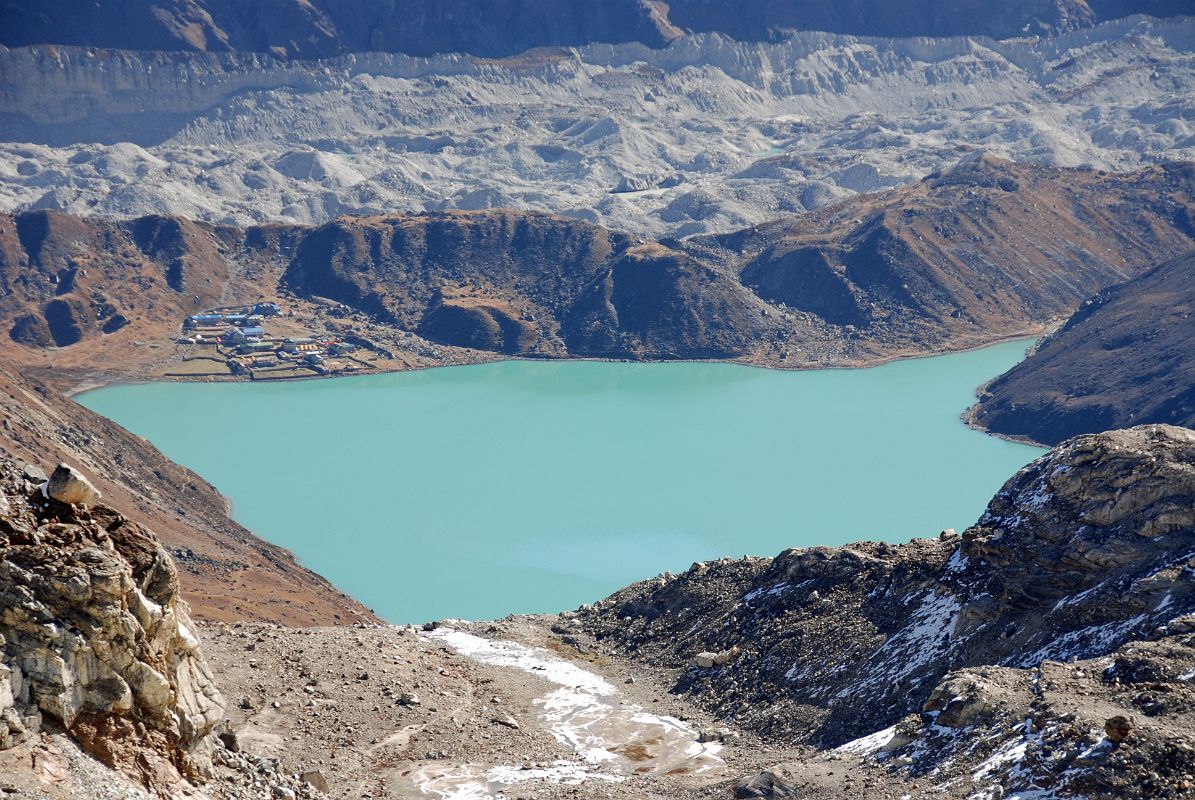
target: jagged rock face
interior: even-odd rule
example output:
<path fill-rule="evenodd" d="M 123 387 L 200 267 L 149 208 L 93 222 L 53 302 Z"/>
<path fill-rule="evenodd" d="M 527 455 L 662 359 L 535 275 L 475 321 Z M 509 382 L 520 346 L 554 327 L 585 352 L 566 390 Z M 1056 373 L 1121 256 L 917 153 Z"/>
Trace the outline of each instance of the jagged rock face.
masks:
<path fill-rule="evenodd" d="M 85 45 L 136 50 L 255 51 L 290 57 L 313 58 L 349 52 L 375 51 L 427 55 L 446 52 L 464 52 L 484 56 L 506 56 L 536 47 L 581 45 L 590 42 L 640 41 L 658 48 L 678 34 L 655 3 L 644 0 L 570 0 L 550 4 L 542 0 L 509 0 L 499 5 L 473 0 L 357 0 L 353 2 L 284 0 L 247 6 L 234 0 L 172 0 L 154 3 L 149 0 L 123 0 L 98 8 L 86 2 L 68 2 L 49 7 L 11 0 L 0 6 L 0 17 L 7 19 L 2 43 L 9 46 L 44 43 Z"/>
<path fill-rule="evenodd" d="M 1154 422 L 1195 427 L 1195 361 L 1190 357 L 1195 336 L 1195 252 L 1159 265 L 1142 276 L 1110 288 L 1085 302 L 1060 330 L 1041 342 L 1028 359 L 986 385 L 973 412 L 977 422 L 993 431 L 1053 444 L 1071 436 L 1129 425 Z M 1175 218 L 1195 236 L 1194 209 L 1178 211 Z"/>
<path fill-rule="evenodd" d="M 965 0 L 951 3 L 919 2 L 887 2 L 883 0 L 830 4 L 809 0 L 765 0 L 748 3 L 733 3 L 726 0 L 671 0 L 669 17 L 679 26 L 700 31 L 720 31 L 742 39 L 765 39 L 783 29 L 816 30 L 891 36 L 944 36 L 980 33 L 996 37 L 1064 31 L 1093 24 L 1097 16 L 1084 0 L 1050 0 L 994 4 L 983 0 Z"/>
<path fill-rule="evenodd" d="M 681 667 L 697 652 L 740 649 L 727 666 L 683 671 L 677 687 L 759 731 L 835 745 L 892 724 L 933 700 L 935 685 L 950 670 L 971 666 L 1036 667 L 1044 661 L 1101 656 L 1195 609 L 1195 581 L 1188 563 L 1195 546 L 1195 432 L 1167 426 L 1144 426 L 1070 441 L 1025 468 L 1006 484 L 977 525 L 962 534 L 900 545 L 865 542 L 846 547 L 788 551 L 774 558 L 697 565 L 685 574 L 636 585 L 612 596 L 587 617 L 592 630 L 653 661 Z M 938 691 L 939 710 L 961 725 L 986 713 L 982 703 L 951 708 Z"/>
<path fill-rule="evenodd" d="M 1047 661 L 1031 668 L 973 667 L 950 673 L 938 684 L 919 713 L 910 714 L 894 726 L 843 746 L 843 751 L 865 759 L 870 765 L 928 783 L 931 792 L 966 787 L 958 796 L 997 798 L 1048 786 L 1057 797 L 1084 797 L 1100 800 L 1176 800 L 1190 796 L 1195 756 L 1189 737 L 1195 717 L 1195 689 L 1189 675 L 1195 655 L 1194 617 L 1176 619 L 1144 641 L 1131 641 L 1098 658 L 1068 662 Z"/>
<path fill-rule="evenodd" d="M 180 598 L 175 566 L 151 532 L 102 504 L 89 510 L 54 500 L 7 461 L 0 465 L 0 487 L 5 502 L 0 507 L 0 747 L 13 745 L 47 723 L 64 728 L 93 756 L 156 789 L 166 788 L 180 776 L 198 780 L 211 771 L 209 735 L 222 718 L 224 705 L 201 651 L 186 605 Z"/>

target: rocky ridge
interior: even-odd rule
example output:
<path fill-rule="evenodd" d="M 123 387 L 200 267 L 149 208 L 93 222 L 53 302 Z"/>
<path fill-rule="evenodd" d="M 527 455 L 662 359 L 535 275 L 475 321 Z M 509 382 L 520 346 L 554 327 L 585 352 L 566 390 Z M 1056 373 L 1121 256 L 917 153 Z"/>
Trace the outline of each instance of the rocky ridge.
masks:
<path fill-rule="evenodd" d="M 1195 427 L 1195 365 L 1189 357 L 1194 332 L 1195 290 L 1191 279 L 1195 269 L 1195 253 L 1163 263 L 1141 276 L 1108 288 L 1084 303 L 1059 330 L 1040 342 L 1025 361 L 987 384 L 980 392 L 980 401 L 971 411 L 971 418 L 982 427 L 1002 435 L 1024 437 L 1050 445 L 1074 435 L 1144 423 L 1164 423 Z"/>
<path fill-rule="evenodd" d="M 826 6 L 816 3 L 761 2 L 742 7 L 726 0 L 676 0 L 666 3 L 643 0 L 569 0 L 549 6 L 541 0 L 520 0 L 497 7 L 475 0 L 425 0 L 328 2 L 294 0 L 247 6 L 226 0 L 172 0 L 154 5 L 147 0 L 122 0 L 99 9 L 86 2 L 63 2 L 50 7 L 17 0 L 7 0 L 0 8 L 3 45 L 59 44 L 139 50 L 175 50 L 209 52 L 264 51 L 283 58 L 308 58 L 364 51 L 396 52 L 422 56 L 449 51 L 490 57 L 511 55 L 536 47 L 565 46 L 599 42 L 636 42 L 660 48 L 687 30 L 724 33 L 739 39 L 765 40 L 792 29 L 914 36 L 977 34 L 1000 37 L 1065 31 L 1089 26 L 1098 21 L 1139 13 L 1162 16 L 1185 13 L 1190 10 L 1175 0 L 1106 0 L 1090 4 L 1084 0 L 1015 0 L 998 7 L 982 2 L 945 4 L 931 0 L 903 0 L 897 4 L 871 1 L 844 6 Z"/>
<path fill-rule="evenodd" d="M 1195 169 L 1184 163 L 1165 164 L 1126 174 L 1017 165 L 985 154 L 934 173 L 909 187 L 852 198 L 820 210 L 725 235 L 687 239 L 683 247 L 695 256 L 735 264 L 742 282 L 764 300 L 810 314 L 865 339 L 932 341 L 984 332 L 988 335 L 1006 334 L 1064 314 L 1084 299 L 1083 286 L 1109 283 L 1149 266 L 1152 253 L 1181 254 L 1195 238 L 1190 219 L 1195 200 Z M 1118 202 L 1148 185 L 1156 189 L 1151 198 Z"/>
<path fill-rule="evenodd" d="M 1170 163 L 1122 174 L 1021 165 L 986 156 L 968 159 L 908 187 L 856 197 L 815 212 L 719 236 L 655 242 L 564 216 L 504 210 L 341 218 L 320 227 L 267 225 L 245 228 L 161 217 L 125 221 L 78 218 L 47 210 L 0 217 L 0 280 L 8 290 L 0 304 L 15 360 L 89 375 L 95 351 L 122 352 L 132 374 L 148 374 L 147 361 L 178 359 L 179 354 L 137 344 L 174 335 L 181 317 L 207 306 L 284 295 L 303 320 L 336 336 L 349 332 L 384 343 L 395 368 L 517 355 L 546 357 L 717 358 L 793 367 L 872 363 L 887 358 L 968 347 L 1038 331 L 1094 292 L 1194 246 L 1195 173 L 1188 164 Z M 317 318 L 325 301 L 340 305 L 340 321 Z"/>

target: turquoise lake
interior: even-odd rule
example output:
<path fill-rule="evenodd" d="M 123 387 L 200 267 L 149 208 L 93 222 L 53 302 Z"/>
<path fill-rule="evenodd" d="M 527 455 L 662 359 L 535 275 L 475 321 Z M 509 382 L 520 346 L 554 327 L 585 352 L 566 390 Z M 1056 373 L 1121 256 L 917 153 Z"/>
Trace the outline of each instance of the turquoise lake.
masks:
<path fill-rule="evenodd" d="M 979 385 L 1023 359 L 1027 343 L 1013 342 L 971 352 L 894 363 L 870 369 L 787 372 L 711 363 L 508 362 L 383 375 L 284 383 L 164 383 L 110 387 L 80 395 L 79 402 L 150 440 L 171 458 L 197 471 L 231 499 L 236 519 L 257 534 L 294 551 L 303 562 L 394 623 L 449 617 L 494 618 L 510 613 L 558 611 L 597 599 L 630 582 L 719 556 L 772 555 L 786 548 L 873 539 L 897 542 L 972 525 L 1004 480 L 1043 451 L 971 431 L 958 419 Z"/>

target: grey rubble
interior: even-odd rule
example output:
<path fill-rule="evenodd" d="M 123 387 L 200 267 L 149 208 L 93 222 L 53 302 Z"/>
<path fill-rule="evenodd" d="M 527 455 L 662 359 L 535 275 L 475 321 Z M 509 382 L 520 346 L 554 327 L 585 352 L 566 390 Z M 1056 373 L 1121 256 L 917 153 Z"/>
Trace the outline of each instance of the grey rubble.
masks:
<path fill-rule="evenodd" d="M 687 36 L 658 51 L 639 44 L 591 45 L 493 63 L 451 54 L 422 59 L 368 52 L 315 61 L 281 60 L 253 53 L 199 54 L 24 47 L 0 51 L 0 73 L 9 78 L 0 98 L 0 210 L 56 209 L 75 214 L 132 217 L 155 213 L 242 224 L 274 221 L 319 224 L 343 215 L 507 207 L 560 213 L 649 237 L 725 232 L 915 181 L 979 149 L 1022 162 L 1119 170 L 1165 161 L 1195 159 L 1189 98 L 1195 72 L 1195 18 L 1115 20 L 1059 37 L 1011 40 L 872 38 L 804 32 L 778 42 L 740 42 L 716 35 Z"/>

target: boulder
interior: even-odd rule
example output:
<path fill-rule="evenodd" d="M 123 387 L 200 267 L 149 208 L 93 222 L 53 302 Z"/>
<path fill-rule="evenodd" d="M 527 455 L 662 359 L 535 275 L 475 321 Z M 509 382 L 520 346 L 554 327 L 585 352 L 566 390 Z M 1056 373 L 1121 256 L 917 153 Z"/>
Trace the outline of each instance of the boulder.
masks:
<path fill-rule="evenodd" d="M 45 495 L 60 502 L 90 507 L 96 505 L 101 498 L 101 494 L 88 479 L 72 467 L 65 464 L 59 464 L 47 482 L 43 491 Z"/>
<path fill-rule="evenodd" d="M 752 798 L 785 798 L 797 796 L 797 788 L 773 772 L 767 771 L 745 778 L 736 783 L 734 789 L 734 797 L 738 800 L 748 800 Z"/>
<path fill-rule="evenodd" d="M 44 471 L 37 464 L 27 463 L 23 466 L 23 474 L 26 480 L 35 483 L 43 483 L 47 481 L 48 477 Z"/>
<path fill-rule="evenodd" d="M 733 645 L 730 649 L 717 652 L 704 651 L 699 653 L 694 656 L 693 663 L 698 667 L 704 669 L 711 668 L 715 666 L 722 666 L 730 662 L 739 652 L 739 648 Z"/>
<path fill-rule="evenodd" d="M 1115 743 L 1120 743 L 1129 737 L 1133 732 L 1136 726 L 1132 718 L 1121 715 L 1116 715 L 1106 720 L 1104 727 L 1105 733 L 1108 739 Z"/>
<path fill-rule="evenodd" d="M 300 780 L 317 790 L 325 793 L 329 792 L 329 785 L 322 771 L 318 770 L 303 771 L 299 776 Z"/>

